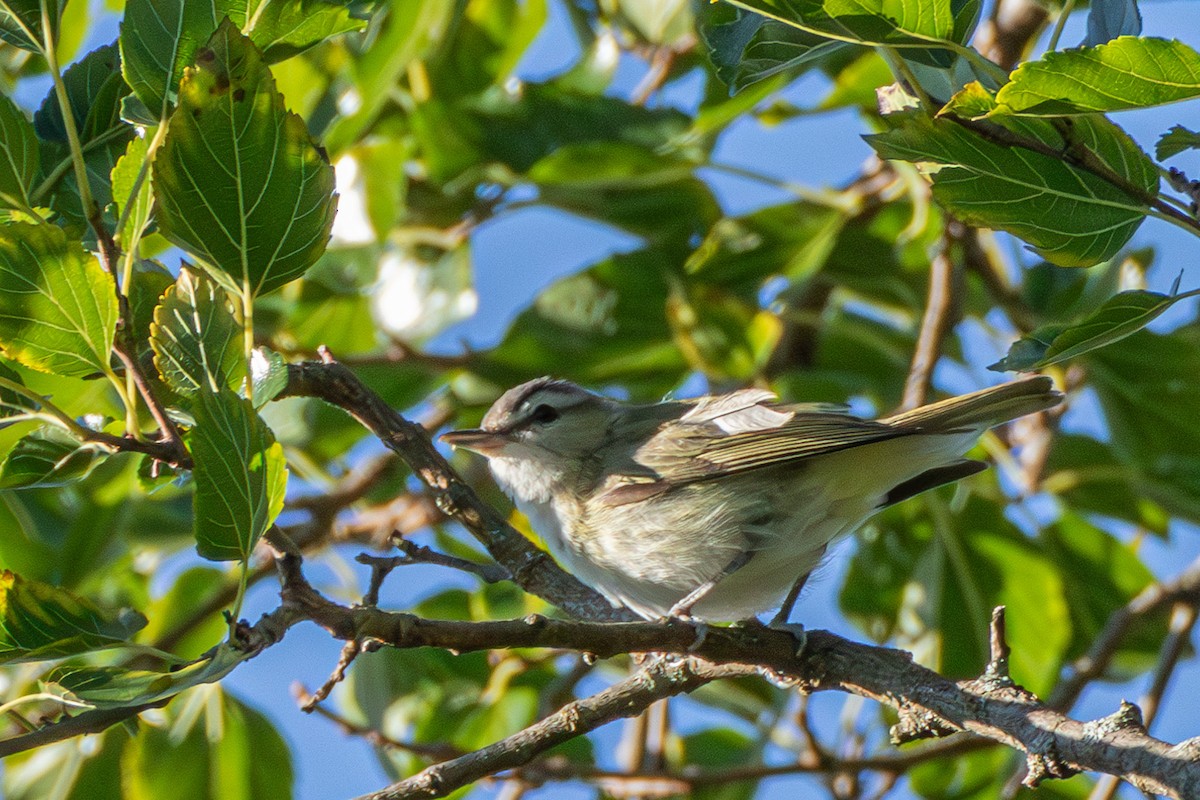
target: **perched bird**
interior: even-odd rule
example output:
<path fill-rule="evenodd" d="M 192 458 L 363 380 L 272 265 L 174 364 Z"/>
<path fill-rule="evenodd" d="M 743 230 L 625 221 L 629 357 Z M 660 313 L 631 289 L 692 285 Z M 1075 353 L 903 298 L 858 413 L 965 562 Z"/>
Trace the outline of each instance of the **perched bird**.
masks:
<path fill-rule="evenodd" d="M 480 428 L 444 433 L 442 440 L 484 455 L 498 484 L 513 499 L 563 567 L 612 601 L 648 619 L 681 616 L 713 621 L 745 619 L 783 605 L 772 624 L 785 624 L 801 587 L 832 541 L 853 531 L 876 511 L 929 489 L 975 474 L 987 465 L 962 458 L 986 428 L 1057 405 L 1061 398 L 1048 378 L 1038 376 L 1000 385 L 874 421 L 856 418 L 838 406 L 780 403 L 772 393 L 752 388 L 723 395 L 642 405 L 618 403 L 561 380 L 540 378 L 508 390 L 487 412 Z"/>

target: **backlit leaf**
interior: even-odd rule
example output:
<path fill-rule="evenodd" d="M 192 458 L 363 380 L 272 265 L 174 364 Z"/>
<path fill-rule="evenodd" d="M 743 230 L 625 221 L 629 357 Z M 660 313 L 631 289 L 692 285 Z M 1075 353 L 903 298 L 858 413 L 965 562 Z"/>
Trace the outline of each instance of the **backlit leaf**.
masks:
<path fill-rule="evenodd" d="M 17 209 L 28 208 L 30 204 L 29 194 L 39 174 L 40 158 L 36 135 L 30 122 L 10 98 L 0 94 L 0 206 Z"/>
<path fill-rule="evenodd" d="M 56 658 L 123 644 L 147 622 L 144 617 L 132 610 L 114 611 L 103 610 L 84 598 L 51 585 L 25 579 L 8 570 L 0 570 L 0 662 L 8 663 Z"/>
<path fill-rule="evenodd" d="M 194 517 L 198 553 L 209 560 L 245 560 L 282 509 L 287 479 L 286 464 L 281 446 L 276 442 L 272 433 L 247 401 L 225 389 L 217 393 L 206 389 L 198 392 L 193 410 L 196 422 L 189 443 L 195 463 Z"/>
<path fill-rule="evenodd" d="M 159 226 L 164 235 L 211 267 L 211 274 L 235 291 L 253 296 L 279 287 L 301 275 L 324 251 L 334 215 L 333 171 L 310 139 L 303 120 L 287 111 L 257 48 L 226 21 L 205 47 L 196 52 L 197 66 L 187 69 L 180 91 L 180 103 L 170 119 L 168 134 L 154 161 L 154 191 L 159 203 Z"/>
<path fill-rule="evenodd" d="M 0 294 L 5 300 L 0 306 L 0 349 L 5 356 L 34 369 L 63 375 L 80 376 L 109 370 L 109 359 L 117 318 L 117 299 L 112 276 L 102 270 L 97 260 L 78 243 L 69 241 L 62 229 L 46 224 L 39 225 L 15 223 L 0 226 Z"/>
<path fill-rule="evenodd" d="M 202 275 L 185 267 L 172 287 L 167 290 L 155 312 L 150 331 L 150 342 L 155 354 L 155 362 L 167 385 L 180 394 L 190 397 L 201 391 L 214 392 L 223 388 L 238 389 L 244 383 L 246 368 L 242 347 L 242 329 L 234 317 L 224 291 Z"/>

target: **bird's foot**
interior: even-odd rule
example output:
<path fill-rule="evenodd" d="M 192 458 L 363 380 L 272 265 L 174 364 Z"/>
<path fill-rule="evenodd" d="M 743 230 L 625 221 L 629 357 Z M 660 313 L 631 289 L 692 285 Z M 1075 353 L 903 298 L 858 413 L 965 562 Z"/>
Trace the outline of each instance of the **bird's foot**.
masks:
<path fill-rule="evenodd" d="M 807 643 L 807 632 L 804 626 L 799 623 L 791 623 L 779 620 L 773 620 L 769 623 L 768 628 L 785 632 L 790 634 L 796 642 L 795 656 L 799 657 L 803 652 Z"/>
<path fill-rule="evenodd" d="M 695 638 L 686 650 L 688 654 L 697 652 L 703 645 L 706 640 L 710 630 L 709 624 L 702 619 L 694 616 L 690 613 L 690 606 L 685 606 L 681 603 L 671 608 L 662 620 L 668 624 L 683 624 L 692 627 L 695 632 Z"/>

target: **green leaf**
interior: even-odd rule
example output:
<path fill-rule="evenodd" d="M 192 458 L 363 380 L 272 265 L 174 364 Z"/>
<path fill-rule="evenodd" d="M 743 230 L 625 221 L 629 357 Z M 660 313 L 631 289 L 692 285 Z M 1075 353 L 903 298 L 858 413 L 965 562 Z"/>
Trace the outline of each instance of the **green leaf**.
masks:
<path fill-rule="evenodd" d="M 1047 460 L 1041 485 L 1042 489 L 1055 495 L 1071 508 L 1083 513 L 1096 514 L 1128 521 L 1159 535 L 1167 534 L 1170 517 L 1164 509 L 1139 490 L 1137 469 L 1130 464 L 1122 463 L 1109 445 L 1085 436 L 1059 433 L 1055 437 Z"/>
<path fill-rule="evenodd" d="M 293 769 L 288 745 L 274 725 L 263 715 L 214 684 L 174 703 L 168 710 L 166 724 L 160 727 L 140 726 L 138 735 L 128 746 L 122 763 L 125 779 L 122 784 L 124 800 L 153 800 L 167 796 L 180 800 L 270 800 L 292 797 Z"/>
<path fill-rule="evenodd" d="M 1156 145 L 1156 156 L 1161 162 L 1189 149 L 1200 149 L 1200 133 L 1192 131 L 1180 125 L 1176 125 L 1160 137 Z"/>
<path fill-rule="evenodd" d="M 253 22 L 242 27 L 262 52 L 269 64 L 290 58 L 327 39 L 345 33 L 362 30 L 366 21 L 352 18 L 346 4 L 321 0 L 251 0 L 246 10 L 246 18 Z M 243 22 L 231 13 L 236 22 Z M 237 4 L 229 1 L 230 7 Z"/>
<path fill-rule="evenodd" d="M 245 652 L 238 650 L 226 642 L 214 648 L 211 655 L 181 667 L 175 664 L 168 665 L 159 670 L 135 669 L 119 666 L 97 666 L 73 664 L 64 664 L 50 671 L 41 680 L 44 690 L 95 708 L 119 708 L 156 702 L 174 696 L 187 689 L 218 681 L 250 656 Z"/>
<path fill-rule="evenodd" d="M 336 207 L 333 170 L 310 140 L 303 120 L 287 111 L 257 48 L 227 20 L 197 54 L 197 67 L 187 69 L 180 91 L 180 103 L 170 119 L 167 137 L 156 156 L 153 169 L 155 195 L 159 204 L 158 220 L 162 234 L 213 268 L 211 275 L 235 291 L 253 296 L 273 290 L 300 276 L 324 252 Z"/>
<path fill-rule="evenodd" d="M 1003 506 L 972 494 L 962 509 L 950 512 L 940 494 L 931 493 L 887 510 L 864 528 L 839 599 L 843 610 L 878 642 L 894 638 L 898 646 L 912 650 L 919 662 L 955 678 L 976 676 L 987 662 L 987 631 L 992 607 L 1006 604 L 1008 636 L 1013 648 L 1011 664 L 1016 681 L 1041 694 L 1054 683 L 1072 634 L 1062 569 L 1037 542 L 1032 542 L 1003 517 Z"/>
<path fill-rule="evenodd" d="M 126 0 L 120 40 L 125 79 L 156 120 L 174 102 L 185 67 L 191 64 L 196 53 L 209 39 L 225 17 L 245 30 L 270 63 L 289 58 L 332 36 L 362 28 L 365 22 L 352 18 L 344 4 L 313 0 L 207 0 L 198 3 L 184 0 Z"/>
<path fill-rule="evenodd" d="M 125 216 L 125 223 L 116 232 L 116 240 L 126 250 L 140 235 L 149 221 L 153 203 L 148 160 L 148 144 L 144 138 L 136 136 L 130 140 L 125 152 L 111 172 L 112 195 L 116 206 L 118 217 Z M 135 194 L 134 189 L 140 173 L 142 178 Z"/>
<path fill-rule="evenodd" d="M 92 443 L 81 443 L 56 426 L 47 425 L 20 439 L 0 464 L 0 489 L 52 487 L 61 486 L 85 478 L 113 452 L 107 447 Z"/>
<path fill-rule="evenodd" d="M 250 367 L 254 401 L 256 408 L 260 408 L 273 399 L 286 388 L 288 380 L 287 363 L 280 354 L 265 347 L 258 347 L 253 351 Z"/>
<path fill-rule="evenodd" d="M 171 389 L 187 397 L 193 397 L 199 392 L 215 392 L 221 389 L 239 389 L 245 381 L 246 366 L 242 348 L 242 329 L 236 320 L 223 290 L 198 272 L 184 268 L 173 286 L 167 290 L 155 311 L 150 331 L 150 343 L 155 355 L 155 363 L 164 380 Z"/>
<path fill-rule="evenodd" d="M 1036 370 L 1071 359 L 1124 338 L 1143 328 L 1177 302 L 1200 294 L 1200 290 L 1171 295 L 1141 290 L 1129 290 L 1117 294 L 1084 320 L 1064 327 L 1060 325 L 1038 329 L 1014 343 L 1008 355 L 988 368 L 995 371 L 1027 371 Z"/>
<path fill-rule="evenodd" d="M 0 226 L 0 295 L 6 299 L 0 307 L 0 350 L 7 357 L 33 369 L 72 377 L 110 371 L 109 361 L 118 313 L 116 293 L 112 276 L 102 270 L 97 260 L 77 242 L 69 241 L 62 229 L 54 226 L 18 223 Z"/>
<path fill-rule="evenodd" d="M 733 4 L 804 30 L 839 39 L 874 45 L 929 43 L 952 40 L 956 33 L 956 18 L 950 0 L 923 0 L 919 3 L 902 0 L 730 0 Z"/>
<path fill-rule="evenodd" d="M 736 9 L 737 17 L 729 23 L 702 26 L 701 32 L 718 77 L 734 92 L 778 74 L 787 72 L 792 77 L 827 57 L 844 51 L 853 46 L 773 20 L 769 20 L 760 15 Z"/>
<path fill-rule="evenodd" d="M 1012 137 L 1058 154 L 1070 148 L 1086 148 L 1121 178 L 1150 197 L 1158 191 L 1158 169 L 1123 131 L 1100 117 L 1074 119 L 1069 143 L 1050 122 L 1021 118 L 996 119 L 1004 128 L 993 136 L 983 135 L 949 120 L 933 120 L 917 112 L 890 115 L 891 131 L 865 137 L 882 157 L 943 165 L 931 174 L 934 197 L 957 217 L 971 224 L 1005 230 L 1032 243 L 1047 260 L 1063 266 L 1090 266 L 1111 257 L 1126 243 L 1144 219 L 1148 209 L 1144 197 L 1134 197 L 1105 180 L 1054 156 L 1013 144 Z"/>
<path fill-rule="evenodd" d="M 1120 461 L 1136 473 L 1136 489 L 1174 514 L 1200 521 L 1200 419 L 1195 413 L 1195 398 L 1200 395 L 1200 330 L 1190 325 L 1170 334 L 1156 334 L 1142 330 L 1112 345 L 1088 354 L 1085 361 L 1092 386 L 1098 395 L 1111 435 L 1113 448 Z"/>
<path fill-rule="evenodd" d="M 37 53 L 43 52 L 45 33 L 42 25 L 41 0 L 0 0 L 0 39 L 17 47 Z M 56 34 L 65 0 L 58 0 L 50 3 L 51 29 Z"/>
<path fill-rule="evenodd" d="M 1200 95 L 1200 54 L 1180 41 L 1145 37 L 1123 36 L 1107 44 L 1046 53 L 1040 60 L 1023 63 L 997 94 L 998 112 L 1039 116 L 1063 116 L 1141 108 L 1186 100 Z"/>
<path fill-rule="evenodd" d="M 6 96 L 0 94 L 0 203 L 4 207 L 23 210 L 31 205 L 29 194 L 39 176 L 40 156 L 36 135 L 33 127 L 20 109 Z"/>
<path fill-rule="evenodd" d="M 5 800 L 94 800 L 99 797 L 117 798 L 122 796 L 122 775 L 120 758 L 125 745 L 131 735 L 125 727 L 117 726 L 88 737 L 84 747 L 80 739 L 71 739 L 46 745 L 6 758 L 3 789 Z"/>
<path fill-rule="evenodd" d="M 129 91 L 121 76 L 119 66 L 119 53 L 115 45 L 106 45 L 93 50 L 64 71 L 63 78 L 74 122 L 82 144 L 90 142 L 112 128 L 123 124 L 119 117 L 120 100 Z M 34 116 L 33 122 L 36 131 L 42 138 L 66 143 L 68 139 L 62 108 L 55 91 L 51 90 Z"/>
<path fill-rule="evenodd" d="M 281 446 L 247 401 L 224 389 L 218 393 L 205 390 L 197 394 L 194 409 L 196 424 L 188 441 L 195 462 L 194 477 L 196 488 L 194 498 L 195 530 L 199 555 L 212 560 L 245 560 L 282 509 L 287 479 L 286 464 Z"/>
<path fill-rule="evenodd" d="M 102 610 L 87 600 L 63 589 L 23 578 L 8 570 L 0 570 L 0 664 L 57 658 L 124 644 L 138 630 L 146 624 L 145 618 L 134 610 L 110 611 Z"/>
<path fill-rule="evenodd" d="M 27 412 L 39 410 L 40 405 L 28 397 L 4 386 L 0 386 L 0 421 L 8 418 L 24 416 Z M 19 374 L 0 362 L 0 378 L 24 387 L 24 382 Z M 0 422 L 0 427 L 4 427 L 6 423 Z"/>
<path fill-rule="evenodd" d="M 127 0 L 121 28 L 120 47 L 125 80 L 148 110 L 151 118 L 157 120 L 173 99 L 186 66 L 190 64 L 197 50 L 209 39 L 226 13 L 225 6 L 230 4 L 216 0 L 201 2 L 182 0 Z"/>

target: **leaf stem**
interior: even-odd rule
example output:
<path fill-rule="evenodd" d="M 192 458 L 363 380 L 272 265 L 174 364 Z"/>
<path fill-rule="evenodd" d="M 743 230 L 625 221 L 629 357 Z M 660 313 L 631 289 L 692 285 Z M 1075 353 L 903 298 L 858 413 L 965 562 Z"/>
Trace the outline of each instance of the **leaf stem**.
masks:
<path fill-rule="evenodd" d="M 246 369 L 246 398 L 254 405 L 252 368 L 251 363 L 254 345 L 253 308 L 254 295 L 251 289 L 249 277 L 244 275 L 241 297 L 242 303 L 243 346 Z"/>
<path fill-rule="evenodd" d="M 1047 46 L 1047 51 L 1053 51 L 1057 50 L 1058 44 L 1067 19 L 1073 12 L 1076 4 L 1076 0 L 1067 0 L 1060 11 L 1056 21 L 1055 26 Z"/>
<path fill-rule="evenodd" d="M 43 52 L 54 86 L 56 96 L 61 112 L 80 194 L 83 216 L 90 220 L 93 216 L 95 210 L 79 135 L 69 97 L 60 70 L 53 35 L 48 0 L 40 0 L 44 42 Z"/>

